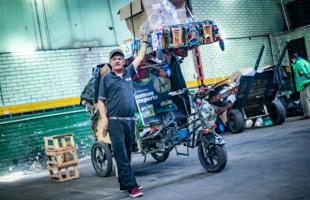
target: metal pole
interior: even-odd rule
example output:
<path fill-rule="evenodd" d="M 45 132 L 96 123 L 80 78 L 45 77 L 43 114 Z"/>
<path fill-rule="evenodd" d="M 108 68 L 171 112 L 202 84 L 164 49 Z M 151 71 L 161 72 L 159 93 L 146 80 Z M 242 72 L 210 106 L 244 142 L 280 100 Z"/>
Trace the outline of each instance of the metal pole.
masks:
<path fill-rule="evenodd" d="M 283 0 L 279 0 L 281 1 L 281 5 L 285 20 L 288 30 L 289 31 L 291 31 L 290 28 L 286 14 L 285 8 L 283 2 Z"/>
<path fill-rule="evenodd" d="M 3 107 L 5 105 L 2 91 L 1 82 L 0 85 L 0 93 L 2 105 Z"/>
<path fill-rule="evenodd" d="M 271 34 L 268 34 L 268 41 L 269 43 L 271 56 L 273 65 L 275 65 L 275 63 L 273 51 L 271 39 Z"/>
<path fill-rule="evenodd" d="M 201 60 L 200 52 L 199 47 L 195 47 L 193 50 L 193 54 L 194 58 L 196 71 L 198 76 L 197 79 L 199 85 L 203 85 L 204 83 L 204 77 L 203 68 Z"/>
<path fill-rule="evenodd" d="M 35 12 L 37 21 L 38 29 L 40 40 L 40 42 L 41 48 L 38 48 L 42 50 L 45 49 L 44 46 L 42 35 L 42 28 L 40 23 L 40 19 L 38 9 L 37 0 L 34 0 Z"/>
<path fill-rule="evenodd" d="M 259 66 L 259 64 L 261 60 L 265 47 L 265 45 L 262 45 L 260 52 L 255 64 L 254 68 L 255 72 L 256 72 Z"/>

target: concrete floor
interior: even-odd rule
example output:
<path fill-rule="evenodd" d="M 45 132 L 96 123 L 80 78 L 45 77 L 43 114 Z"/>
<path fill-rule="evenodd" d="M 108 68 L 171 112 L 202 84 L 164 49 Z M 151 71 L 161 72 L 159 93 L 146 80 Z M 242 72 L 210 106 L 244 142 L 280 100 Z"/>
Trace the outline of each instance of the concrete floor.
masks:
<path fill-rule="evenodd" d="M 287 120 L 284 125 L 260 128 L 248 129 L 243 133 L 234 135 L 229 133 L 223 134 L 227 143 L 228 157 L 228 162 L 226 167 L 221 173 L 213 174 L 205 172 L 199 162 L 196 149 L 190 150 L 190 157 L 176 156 L 174 151 L 165 163 L 157 163 L 149 156 L 145 164 L 141 155 L 133 155 L 133 166 L 138 182 L 144 186 L 144 195 L 141 199 L 167 200 L 172 199 L 187 199 L 248 200 L 290 199 L 301 200 L 310 199 L 310 120 L 299 120 L 295 118 Z M 0 200 L 21 199 L 60 199 L 64 200 L 71 199 L 113 200 L 120 199 L 132 199 L 125 193 L 121 193 L 118 189 L 118 184 L 115 177 L 99 178 L 95 174 L 89 158 L 79 162 L 79 167 L 81 178 L 63 183 L 53 183 L 48 181 L 47 171 L 38 172 L 27 176 L 15 182 L 0 182 Z"/>

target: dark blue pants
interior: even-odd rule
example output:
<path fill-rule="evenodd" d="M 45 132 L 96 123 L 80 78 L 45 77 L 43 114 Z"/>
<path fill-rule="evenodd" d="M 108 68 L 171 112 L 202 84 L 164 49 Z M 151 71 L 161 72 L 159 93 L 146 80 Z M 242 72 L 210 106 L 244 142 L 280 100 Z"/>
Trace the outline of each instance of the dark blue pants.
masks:
<path fill-rule="evenodd" d="M 130 165 L 132 145 L 135 137 L 134 133 L 135 127 L 135 122 L 127 120 L 114 120 L 110 119 L 108 123 L 109 134 L 112 144 L 113 151 L 117 166 L 118 172 L 118 180 L 120 184 L 120 189 L 125 190 L 130 190 L 137 186 L 136 179 Z"/>

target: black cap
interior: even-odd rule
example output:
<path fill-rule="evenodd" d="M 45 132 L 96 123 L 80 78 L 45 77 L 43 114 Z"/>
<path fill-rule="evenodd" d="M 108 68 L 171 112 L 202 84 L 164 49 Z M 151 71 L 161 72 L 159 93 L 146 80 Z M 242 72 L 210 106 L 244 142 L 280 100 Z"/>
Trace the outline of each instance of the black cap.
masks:
<path fill-rule="evenodd" d="M 124 56 L 124 54 L 122 50 L 120 49 L 115 49 L 111 51 L 110 54 L 110 59 L 116 54 L 122 54 L 120 55 Z"/>
<path fill-rule="evenodd" d="M 291 52 L 290 57 L 289 55 L 290 59 L 297 59 L 299 56 L 297 52 Z"/>

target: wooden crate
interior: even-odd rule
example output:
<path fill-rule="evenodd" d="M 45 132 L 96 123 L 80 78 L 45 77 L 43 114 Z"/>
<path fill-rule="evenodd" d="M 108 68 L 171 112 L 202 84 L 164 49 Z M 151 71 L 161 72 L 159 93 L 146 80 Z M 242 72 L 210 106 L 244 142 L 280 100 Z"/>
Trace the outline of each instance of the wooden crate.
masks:
<path fill-rule="evenodd" d="M 68 134 L 56 135 L 48 137 L 44 137 L 45 147 L 46 151 L 62 151 L 68 149 L 72 149 L 70 148 L 75 147 L 75 145 L 73 137 L 74 136 L 71 132 L 71 134 Z"/>
<path fill-rule="evenodd" d="M 60 167 L 69 165 L 74 164 L 78 162 L 78 159 L 75 147 L 70 148 L 72 149 L 68 149 L 60 151 L 51 151 L 53 150 L 46 151 L 47 161 L 47 165 L 50 166 L 55 166 Z"/>
<path fill-rule="evenodd" d="M 62 182 L 74 179 L 79 178 L 78 163 L 78 159 L 74 141 L 73 134 L 64 134 L 58 135 L 48 137 L 44 137 L 45 148 L 46 152 L 47 160 L 47 164 L 49 172 L 49 180 L 56 182 Z"/>
<path fill-rule="evenodd" d="M 78 164 L 71 164 L 69 165 L 65 166 L 67 167 L 48 166 L 49 174 L 49 180 L 55 182 L 63 182 L 74 179 L 79 178 Z"/>

